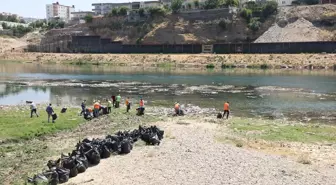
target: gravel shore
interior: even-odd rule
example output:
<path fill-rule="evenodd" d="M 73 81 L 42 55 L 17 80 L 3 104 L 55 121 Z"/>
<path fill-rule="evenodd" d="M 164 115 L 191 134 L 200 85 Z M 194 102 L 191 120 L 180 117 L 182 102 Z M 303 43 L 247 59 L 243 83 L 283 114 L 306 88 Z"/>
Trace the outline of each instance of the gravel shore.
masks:
<path fill-rule="evenodd" d="M 298 163 L 289 158 L 267 154 L 218 142 L 215 137 L 219 130 L 217 124 L 202 123 L 190 120 L 184 121 L 178 121 L 179 118 L 173 118 L 166 122 L 156 124 L 165 131 L 166 136 L 160 146 L 150 146 L 136 145 L 133 150 L 129 155 L 121 156 L 113 156 L 107 159 L 101 161 L 99 165 L 89 168 L 85 173 L 81 174 L 69 180 L 68 185 L 81 184 L 91 185 L 104 184 L 121 184 L 125 185 L 130 184 L 181 184 L 185 185 L 198 184 L 223 184 L 246 185 L 251 184 L 270 185 L 291 184 L 296 185 L 300 184 L 305 185 L 316 184 L 331 185 L 336 183 L 336 170 L 335 166 L 330 166 L 322 168 L 312 165 L 306 165 Z"/>

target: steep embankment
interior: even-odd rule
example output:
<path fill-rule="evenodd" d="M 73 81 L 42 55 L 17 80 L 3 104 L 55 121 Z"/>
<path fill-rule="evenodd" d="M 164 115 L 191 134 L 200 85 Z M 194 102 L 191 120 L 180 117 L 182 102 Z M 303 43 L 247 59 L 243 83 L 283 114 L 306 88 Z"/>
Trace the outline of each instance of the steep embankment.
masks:
<path fill-rule="evenodd" d="M 329 4 L 327 5 L 299 6 L 287 7 L 280 8 L 277 17 L 276 23 L 266 31 L 263 35 L 258 38 L 255 42 L 291 42 L 314 41 L 329 41 L 333 40 L 336 41 L 336 5 Z"/>
<path fill-rule="evenodd" d="M 40 43 L 42 36 L 42 34 L 37 31 L 36 32 L 32 32 L 27 34 L 21 38 L 10 37 L 6 36 L 0 36 L 0 53 L 3 52 L 9 51 L 13 49 L 16 51 L 24 49 L 28 44 L 36 44 Z"/>

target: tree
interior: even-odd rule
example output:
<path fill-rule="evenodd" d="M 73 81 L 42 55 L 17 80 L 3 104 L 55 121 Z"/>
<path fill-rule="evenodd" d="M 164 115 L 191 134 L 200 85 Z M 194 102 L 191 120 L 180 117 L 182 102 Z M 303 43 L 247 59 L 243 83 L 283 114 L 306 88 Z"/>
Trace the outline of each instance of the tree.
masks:
<path fill-rule="evenodd" d="M 219 7 L 223 4 L 223 0 L 206 0 L 204 4 L 204 8 L 207 9 L 214 9 Z"/>
<path fill-rule="evenodd" d="M 182 0 L 172 0 L 171 7 L 171 8 L 173 12 L 173 13 L 177 13 L 181 10 L 182 6 L 182 2 L 183 4 Z"/>
<path fill-rule="evenodd" d="M 225 3 L 226 6 L 238 7 L 239 3 L 239 1 L 237 0 L 226 0 Z"/>
<path fill-rule="evenodd" d="M 126 16 L 128 11 L 128 8 L 126 7 L 120 7 L 118 13 L 119 16 Z"/>
<path fill-rule="evenodd" d="M 199 1 L 197 0 L 195 0 L 194 3 L 195 8 L 199 9 L 200 5 Z"/>
<path fill-rule="evenodd" d="M 112 16 L 118 16 L 118 9 L 117 8 L 113 8 L 111 12 Z"/>
<path fill-rule="evenodd" d="M 259 30 L 261 26 L 261 24 L 258 18 L 252 18 L 249 24 L 248 25 L 249 29 L 250 29 L 255 32 Z"/>
<path fill-rule="evenodd" d="M 192 9 L 192 4 L 190 3 L 187 4 L 188 9 Z"/>
<path fill-rule="evenodd" d="M 148 9 L 148 11 L 151 17 L 154 17 L 165 16 L 165 10 L 161 8 L 153 7 L 152 7 Z"/>
<path fill-rule="evenodd" d="M 85 16 L 84 19 L 86 23 L 91 23 L 93 20 L 93 16 L 90 14 L 89 14 Z"/>
<path fill-rule="evenodd" d="M 241 17 L 245 18 L 245 19 L 248 23 L 252 17 L 252 10 L 245 8 L 243 8 L 240 13 Z"/>
<path fill-rule="evenodd" d="M 5 29 L 9 29 L 9 27 L 4 21 L 2 24 L 2 28 Z"/>
<path fill-rule="evenodd" d="M 319 0 L 301 0 L 301 3 L 309 5 L 312 5 L 319 4 Z"/>
<path fill-rule="evenodd" d="M 21 19 L 20 22 L 21 23 L 25 24 L 26 23 L 25 20 Z"/>
<path fill-rule="evenodd" d="M 266 18 L 271 15 L 277 11 L 278 6 L 277 2 L 273 1 L 267 1 L 265 5 L 263 6 L 262 11 L 263 17 Z"/>
<path fill-rule="evenodd" d="M 145 15 L 145 10 L 142 8 L 140 8 L 138 12 L 140 16 L 140 17 L 144 17 Z"/>

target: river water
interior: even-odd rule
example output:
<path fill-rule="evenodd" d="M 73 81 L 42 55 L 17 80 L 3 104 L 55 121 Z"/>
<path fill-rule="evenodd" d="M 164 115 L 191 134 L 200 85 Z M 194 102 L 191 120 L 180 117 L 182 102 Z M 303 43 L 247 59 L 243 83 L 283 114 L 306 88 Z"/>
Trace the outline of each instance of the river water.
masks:
<path fill-rule="evenodd" d="M 224 101 L 229 101 L 233 116 L 262 117 L 273 119 L 287 119 L 305 122 L 336 123 L 336 72 L 332 71 L 278 71 L 246 70 L 240 69 L 216 71 L 205 71 L 174 69 L 157 69 L 132 68 L 109 66 L 83 66 L 46 65 L 11 63 L 0 63 L 0 105 L 8 105 L 23 104 L 27 100 L 38 102 L 50 102 L 61 105 L 79 105 L 83 98 L 91 102 L 95 99 L 103 99 L 119 93 L 124 97 L 129 95 L 135 102 L 142 96 L 147 104 L 167 106 L 173 107 L 174 102 L 179 102 L 187 106 L 197 106 L 207 108 L 214 108 L 218 111 L 222 109 Z"/>

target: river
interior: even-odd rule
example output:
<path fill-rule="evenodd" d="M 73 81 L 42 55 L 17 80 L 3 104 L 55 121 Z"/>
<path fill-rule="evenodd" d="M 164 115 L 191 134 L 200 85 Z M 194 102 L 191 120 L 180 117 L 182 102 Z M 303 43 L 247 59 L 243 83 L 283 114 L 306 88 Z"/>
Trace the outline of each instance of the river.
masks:
<path fill-rule="evenodd" d="M 236 116 L 255 117 L 262 117 L 270 119 L 287 119 L 301 121 L 307 123 L 314 122 L 336 124 L 336 71 L 300 71 L 236 69 L 215 71 L 152 68 L 148 69 L 107 66 L 76 66 L 23 63 L 0 63 L 0 105 L 9 105 L 24 104 L 26 100 L 34 101 L 38 103 L 47 102 L 62 105 L 79 105 L 83 98 L 91 102 L 95 99 L 101 99 L 108 98 L 119 93 L 124 97 L 129 96 L 136 102 L 142 96 L 148 105 L 159 105 L 173 107 L 174 102 L 178 102 L 186 106 L 190 105 L 208 108 L 214 108 L 218 111 L 222 109 L 224 101 L 230 101 L 232 114 Z"/>

